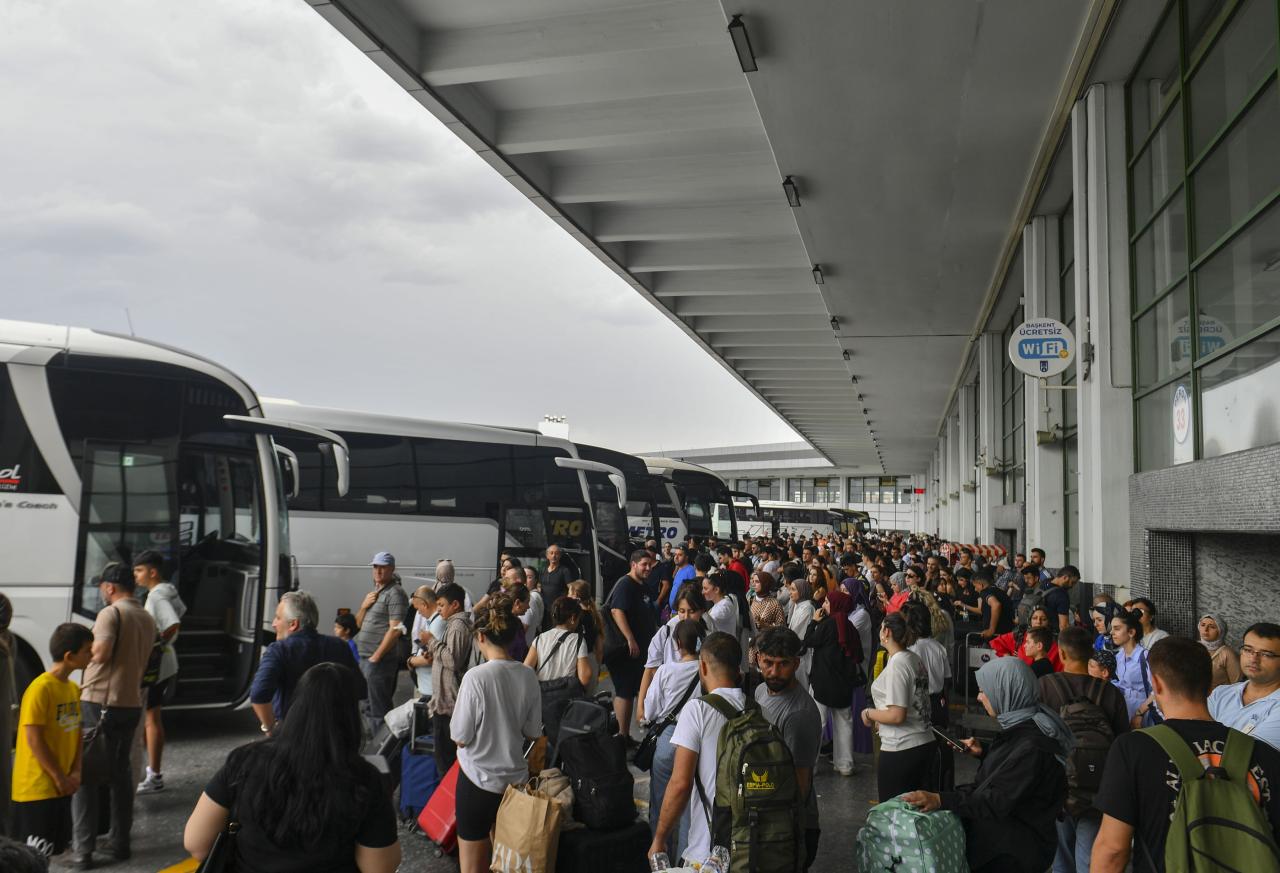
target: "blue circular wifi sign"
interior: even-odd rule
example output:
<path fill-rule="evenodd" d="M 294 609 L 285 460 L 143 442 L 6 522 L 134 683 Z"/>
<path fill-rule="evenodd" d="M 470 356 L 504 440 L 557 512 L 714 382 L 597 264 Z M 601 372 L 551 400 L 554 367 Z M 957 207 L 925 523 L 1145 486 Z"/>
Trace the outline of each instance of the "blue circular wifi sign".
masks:
<path fill-rule="evenodd" d="M 1074 338 L 1069 328 L 1055 319 L 1035 319 L 1024 322 L 1014 330 L 1008 346 L 1008 354 L 1015 367 L 1026 374 L 1038 377 L 1058 376 L 1069 367 L 1074 359 L 1076 350 Z"/>

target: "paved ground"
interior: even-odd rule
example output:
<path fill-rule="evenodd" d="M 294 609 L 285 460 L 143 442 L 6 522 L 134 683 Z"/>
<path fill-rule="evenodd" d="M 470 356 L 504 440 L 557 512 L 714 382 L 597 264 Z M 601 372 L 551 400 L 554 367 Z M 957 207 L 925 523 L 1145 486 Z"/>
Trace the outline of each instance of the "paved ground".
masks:
<path fill-rule="evenodd" d="M 256 720 L 249 711 L 228 712 L 172 713 L 165 717 L 169 739 L 165 760 L 166 789 L 163 793 L 141 796 L 136 799 L 133 845 L 134 856 L 129 862 L 104 865 L 103 869 L 125 873 L 156 873 L 182 863 L 187 857 L 182 848 L 182 833 L 185 822 L 209 776 L 218 768 L 229 750 L 259 737 Z M 858 775 L 843 778 L 832 771 L 829 759 L 822 759 L 815 780 L 820 800 L 822 835 L 815 871 L 821 873 L 848 870 L 855 835 L 875 797 L 875 780 L 869 757 L 858 760 Z M 451 873 L 458 869 L 454 857 L 437 858 L 433 846 L 422 836 L 402 829 L 401 839 L 404 859 L 400 869 L 409 873 Z M 69 870 L 62 863 L 70 854 L 54 858 L 53 871 Z M 960 761 L 962 782 L 973 768 Z M 647 797 L 647 784 L 638 784 L 637 795 Z M 193 864 L 178 869 L 195 869 Z"/>

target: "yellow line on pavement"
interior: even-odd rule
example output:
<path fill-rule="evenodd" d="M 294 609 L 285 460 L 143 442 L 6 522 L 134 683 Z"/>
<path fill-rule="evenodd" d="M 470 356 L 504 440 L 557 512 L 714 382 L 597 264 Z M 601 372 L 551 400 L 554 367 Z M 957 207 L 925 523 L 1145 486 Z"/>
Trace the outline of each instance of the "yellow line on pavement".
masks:
<path fill-rule="evenodd" d="M 198 868 L 200 862 L 193 858 L 189 857 L 181 862 L 158 871 L 158 873 L 194 873 Z"/>

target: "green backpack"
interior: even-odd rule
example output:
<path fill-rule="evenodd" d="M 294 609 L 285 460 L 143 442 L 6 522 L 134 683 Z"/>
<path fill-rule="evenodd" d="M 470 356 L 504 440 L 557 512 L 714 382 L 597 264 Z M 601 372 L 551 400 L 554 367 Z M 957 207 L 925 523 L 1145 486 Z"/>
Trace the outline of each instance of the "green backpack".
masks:
<path fill-rule="evenodd" d="M 869 812 L 864 825 L 855 839 L 855 870 L 861 873 L 964 873 L 969 870 L 964 829 L 958 817 L 950 811 L 921 812 L 901 799 L 893 799 L 874 806 Z"/>
<path fill-rule="evenodd" d="M 1219 766 L 1206 768 L 1187 743 L 1168 725 L 1162 724 L 1142 730 L 1159 744 L 1178 768 L 1181 784 L 1165 845 L 1165 869 L 1171 871 L 1248 871 L 1252 873 L 1280 870 L 1280 855 L 1266 815 L 1255 802 L 1247 786 L 1247 777 L 1255 740 L 1237 730 L 1229 730 L 1226 747 Z"/>
<path fill-rule="evenodd" d="M 724 846 L 729 852 L 732 873 L 795 873 L 801 869 L 804 856 L 804 837 L 801 818 L 806 800 L 799 795 L 793 758 L 779 731 L 763 715 L 757 703 L 748 697 L 742 712 L 722 696 L 710 692 L 700 699 L 727 719 L 719 735 L 714 803 L 710 803 L 700 780 L 694 781 L 704 808 L 710 810 L 709 825 L 712 846 Z"/>

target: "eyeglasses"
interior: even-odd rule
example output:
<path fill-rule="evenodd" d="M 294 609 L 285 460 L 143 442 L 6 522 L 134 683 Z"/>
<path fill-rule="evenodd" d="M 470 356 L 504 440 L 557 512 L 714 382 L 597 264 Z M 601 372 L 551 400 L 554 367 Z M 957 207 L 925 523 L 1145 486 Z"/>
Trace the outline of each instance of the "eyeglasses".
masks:
<path fill-rule="evenodd" d="M 1257 649 L 1248 645 L 1242 645 L 1240 649 L 1240 655 L 1250 657 L 1257 657 L 1268 662 L 1273 661 L 1280 657 L 1280 653 L 1278 653 L 1263 649 Z"/>

